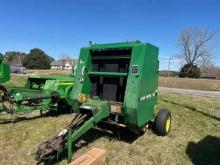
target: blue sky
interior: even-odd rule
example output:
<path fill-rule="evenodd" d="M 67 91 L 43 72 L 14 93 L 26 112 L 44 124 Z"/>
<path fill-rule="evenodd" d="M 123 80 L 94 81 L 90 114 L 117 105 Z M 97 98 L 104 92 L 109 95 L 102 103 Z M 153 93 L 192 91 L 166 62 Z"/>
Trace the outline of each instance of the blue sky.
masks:
<path fill-rule="evenodd" d="M 27 52 L 32 48 L 37 47 L 42 49 L 49 55 L 57 59 L 63 54 L 78 57 L 80 47 L 87 46 L 90 40 L 95 43 L 119 42 L 128 40 L 132 41 L 138 39 L 144 42 L 149 42 L 160 47 L 160 54 L 161 64 L 160 69 L 167 69 L 168 63 L 165 59 L 176 54 L 178 50 L 176 46 L 176 40 L 179 33 L 184 27 L 198 27 L 212 29 L 220 29 L 220 1 L 218 0 L 144 0 L 77 0 L 79 1 L 68 0 L 0 0 L 0 52 L 10 51 L 14 50 L 18 51 Z M 179 70 L 179 62 L 174 59 L 171 63 L 171 69 L 175 70 Z M 220 33 L 214 38 L 220 44 Z M 216 48 L 216 55 L 220 55 L 220 48 Z M 216 63 L 220 66 L 220 60 Z"/>

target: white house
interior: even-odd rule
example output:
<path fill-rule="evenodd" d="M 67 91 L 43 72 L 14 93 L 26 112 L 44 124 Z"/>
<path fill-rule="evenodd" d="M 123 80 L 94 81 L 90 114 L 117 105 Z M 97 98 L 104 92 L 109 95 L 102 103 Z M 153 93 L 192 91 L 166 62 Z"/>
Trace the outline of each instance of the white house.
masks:
<path fill-rule="evenodd" d="M 62 70 L 63 69 L 67 70 L 71 70 L 75 65 L 77 62 L 77 60 L 57 60 L 59 61 L 55 61 L 50 64 L 52 70 L 53 69 Z"/>

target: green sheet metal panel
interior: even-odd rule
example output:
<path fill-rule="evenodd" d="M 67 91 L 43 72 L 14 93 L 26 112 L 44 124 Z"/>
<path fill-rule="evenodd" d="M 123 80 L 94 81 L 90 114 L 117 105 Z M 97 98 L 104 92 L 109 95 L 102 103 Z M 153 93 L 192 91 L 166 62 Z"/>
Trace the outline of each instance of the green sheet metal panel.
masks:
<path fill-rule="evenodd" d="M 144 46 L 141 44 L 137 44 L 139 45 L 133 45 L 132 50 L 130 64 L 129 69 L 129 73 L 128 75 L 126 88 L 124 102 L 125 116 L 125 122 L 131 124 L 136 125 L 137 121 L 137 107 L 139 95 L 139 87 L 141 71 L 141 64 L 143 61 L 143 56 Z M 132 68 L 136 66 L 137 70 L 136 72 L 132 72 Z"/>
<path fill-rule="evenodd" d="M 141 73 L 141 78 L 139 88 L 139 98 L 137 108 L 137 126 L 141 126 L 150 120 L 153 119 L 154 115 L 154 107 L 157 101 L 157 97 L 158 77 L 158 51 L 160 50 L 152 45 L 148 44 L 145 47 L 144 55 L 143 59 L 144 62 L 142 66 Z"/>
<path fill-rule="evenodd" d="M 0 52 L 0 83 L 4 83 L 10 80 L 10 66 L 8 64 L 4 64 L 3 61 L 3 56 Z"/>
<path fill-rule="evenodd" d="M 134 45 L 132 49 L 132 53 L 131 57 L 129 74 L 128 76 L 124 104 L 126 117 L 125 115 L 125 123 L 130 124 L 136 125 L 140 127 L 153 118 L 154 106 L 156 103 L 156 99 L 155 92 L 157 91 L 158 67 L 158 48 L 152 45 L 147 43 L 148 44 L 142 44 Z M 136 66 L 136 72 L 131 69 Z"/>
<path fill-rule="evenodd" d="M 72 92 L 72 99 L 76 101 L 80 93 L 90 95 L 91 89 L 91 83 L 89 77 L 90 74 L 101 76 L 108 76 L 113 77 L 127 76 L 127 82 L 125 91 L 125 95 L 122 108 L 124 117 L 125 124 L 131 124 L 140 127 L 146 123 L 153 118 L 154 114 L 154 106 L 156 102 L 157 97 L 156 97 L 158 81 L 158 53 L 159 49 L 152 45 L 147 43 L 133 42 L 125 42 L 127 43 L 105 44 L 93 45 L 89 47 L 81 49 L 80 56 L 78 62 L 78 66 L 75 72 L 75 83 Z M 99 51 L 106 50 L 110 50 L 112 49 L 131 49 L 131 55 L 130 59 L 129 70 L 127 74 L 123 73 L 118 73 L 113 75 L 114 72 L 94 72 L 92 69 L 91 55 L 90 52 L 95 50 Z"/>
<path fill-rule="evenodd" d="M 89 94 L 91 90 L 91 86 L 90 81 L 88 76 L 89 75 L 85 73 L 88 71 L 92 71 L 91 57 L 89 53 L 89 48 L 81 48 L 80 53 L 79 59 L 78 62 L 77 67 L 74 74 L 75 76 L 74 86 L 72 90 L 71 99 L 73 100 L 77 100 L 79 94 L 82 93 Z"/>

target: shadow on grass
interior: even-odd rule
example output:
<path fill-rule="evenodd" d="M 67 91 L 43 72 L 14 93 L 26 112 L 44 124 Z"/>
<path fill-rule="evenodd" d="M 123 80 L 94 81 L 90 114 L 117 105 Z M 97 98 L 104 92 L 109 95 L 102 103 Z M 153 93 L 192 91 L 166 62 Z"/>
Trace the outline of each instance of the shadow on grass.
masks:
<path fill-rule="evenodd" d="M 77 140 L 75 144 L 74 142 L 73 149 L 73 154 L 83 147 L 87 146 L 88 144 L 93 142 L 96 140 L 97 140 L 102 137 L 106 137 L 110 140 L 109 141 L 115 140 L 119 140 L 130 144 L 134 142 L 137 138 L 143 135 L 143 133 L 139 135 L 136 134 L 131 131 L 128 128 L 118 127 L 110 124 L 100 123 L 98 125 L 100 129 L 91 129 Z M 57 156 L 50 160 L 42 161 L 36 164 L 56 164 L 63 160 L 67 158 L 67 149 L 64 149 L 62 153 L 58 156 Z M 101 129 L 104 129 L 113 132 L 111 133 L 105 131 L 101 131 Z"/>
<path fill-rule="evenodd" d="M 193 164 L 198 165 L 207 165 L 205 164 L 214 165 L 219 165 L 220 163 L 220 138 L 218 137 L 210 136 L 206 136 L 206 137 L 197 143 L 193 142 L 189 142 L 186 149 L 186 153 L 189 157 L 191 160 Z"/>
<path fill-rule="evenodd" d="M 65 114 L 67 113 L 58 113 L 57 111 L 51 110 L 50 111 L 43 113 L 45 114 L 40 115 L 40 114 L 36 116 L 30 117 L 28 117 L 28 115 L 25 117 L 13 117 L 13 116 L 12 114 L 12 118 L 6 118 L 8 119 L 1 118 L 0 120 L 0 124 L 3 124 L 16 123 L 24 121 L 34 120 L 35 119 L 47 117 L 57 117 L 61 115 Z"/>
<path fill-rule="evenodd" d="M 161 99 L 162 101 L 173 104 L 187 108 L 193 111 L 208 117 L 218 121 L 220 121 L 220 118 L 209 114 L 199 110 L 194 107 L 187 105 L 179 103 L 176 102 L 163 99 Z"/>

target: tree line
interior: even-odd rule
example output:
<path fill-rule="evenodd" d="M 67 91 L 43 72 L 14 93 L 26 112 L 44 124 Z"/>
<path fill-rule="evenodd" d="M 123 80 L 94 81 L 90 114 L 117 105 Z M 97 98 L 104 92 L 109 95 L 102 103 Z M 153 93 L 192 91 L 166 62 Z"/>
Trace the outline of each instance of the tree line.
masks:
<path fill-rule="evenodd" d="M 25 53 L 17 51 L 11 51 L 5 52 L 4 57 L 4 62 L 10 65 L 21 65 L 27 68 L 28 69 L 48 69 L 50 68 L 50 64 L 53 60 L 54 62 L 54 58 L 48 55 L 42 50 L 38 48 L 32 48 L 29 53 Z"/>

